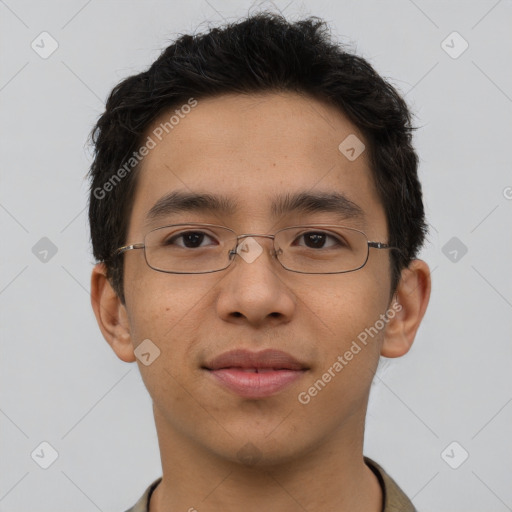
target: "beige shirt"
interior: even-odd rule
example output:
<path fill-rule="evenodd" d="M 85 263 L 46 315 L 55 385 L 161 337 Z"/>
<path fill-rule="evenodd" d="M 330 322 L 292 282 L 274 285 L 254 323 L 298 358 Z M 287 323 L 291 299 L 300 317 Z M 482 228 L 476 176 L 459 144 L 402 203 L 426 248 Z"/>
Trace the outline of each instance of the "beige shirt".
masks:
<path fill-rule="evenodd" d="M 384 505 L 381 512 L 417 512 L 412 503 L 395 482 L 383 469 L 382 467 L 367 457 L 364 457 L 365 462 L 376 475 L 382 488 Z M 151 495 L 154 490 L 160 482 L 163 477 L 160 477 L 151 483 L 144 493 L 133 507 L 125 512 L 149 512 L 149 503 Z"/>

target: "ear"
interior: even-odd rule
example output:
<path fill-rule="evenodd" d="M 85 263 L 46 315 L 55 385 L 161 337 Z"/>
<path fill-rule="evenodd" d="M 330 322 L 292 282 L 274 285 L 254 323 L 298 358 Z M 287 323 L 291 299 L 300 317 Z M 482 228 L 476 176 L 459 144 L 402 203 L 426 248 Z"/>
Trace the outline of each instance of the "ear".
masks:
<path fill-rule="evenodd" d="M 93 269 L 91 279 L 91 303 L 100 329 L 105 339 L 110 345 L 118 357 L 125 362 L 132 362 L 136 360 L 130 333 L 130 327 L 126 307 L 122 304 L 120 299 L 114 290 L 106 276 L 106 266 L 102 263 L 98 263 Z"/>
<path fill-rule="evenodd" d="M 402 271 L 400 281 L 388 311 L 389 320 L 385 332 L 381 352 L 382 356 L 390 358 L 400 357 L 407 353 L 413 344 L 415 336 L 425 312 L 429 301 L 431 289 L 431 281 L 429 267 L 424 261 L 416 259 L 411 262 L 409 266 Z"/>

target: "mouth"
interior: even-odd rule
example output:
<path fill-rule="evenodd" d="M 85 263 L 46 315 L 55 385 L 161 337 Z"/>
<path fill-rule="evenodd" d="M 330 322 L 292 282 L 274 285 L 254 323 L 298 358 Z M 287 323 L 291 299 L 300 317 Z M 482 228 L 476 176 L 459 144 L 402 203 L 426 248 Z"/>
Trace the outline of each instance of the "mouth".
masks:
<path fill-rule="evenodd" d="M 220 355 L 212 360 L 202 367 L 214 378 L 217 383 L 238 395 L 245 398 L 263 398 L 271 396 L 282 390 L 303 376 L 310 369 L 288 353 L 275 350 L 266 350 L 258 352 L 252 352 L 244 350 L 234 350 Z"/>

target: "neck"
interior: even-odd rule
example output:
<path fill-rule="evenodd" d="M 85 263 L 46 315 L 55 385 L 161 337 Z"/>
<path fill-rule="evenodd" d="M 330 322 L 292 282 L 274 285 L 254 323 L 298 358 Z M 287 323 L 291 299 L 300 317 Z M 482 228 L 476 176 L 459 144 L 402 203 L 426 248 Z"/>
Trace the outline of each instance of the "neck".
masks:
<path fill-rule="evenodd" d="M 341 430 L 324 443 L 300 455 L 277 463 L 266 458 L 264 453 L 257 464 L 251 466 L 215 454 L 170 427 L 155 409 L 155 420 L 159 441 L 163 473 L 162 480 L 153 493 L 150 502 L 150 512 L 174 512 L 178 511 L 219 512 L 271 510 L 275 512 L 295 512 L 299 510 L 317 511 L 334 510 L 338 512 L 381 512 L 383 499 L 380 485 L 375 475 L 364 462 L 362 454 L 364 419 L 358 439 Z"/>

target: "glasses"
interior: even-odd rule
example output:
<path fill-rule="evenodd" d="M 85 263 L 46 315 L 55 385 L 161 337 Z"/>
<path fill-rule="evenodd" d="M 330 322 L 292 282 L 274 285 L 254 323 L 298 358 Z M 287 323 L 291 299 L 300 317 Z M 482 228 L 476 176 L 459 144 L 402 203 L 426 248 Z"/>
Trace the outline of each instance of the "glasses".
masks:
<path fill-rule="evenodd" d="M 263 251 L 263 247 L 253 238 L 260 237 L 273 239 L 273 249 L 271 253 L 285 269 L 294 272 L 309 274 L 331 274 L 351 272 L 363 268 L 368 260 L 370 248 L 381 249 L 397 249 L 385 243 L 369 241 L 365 233 L 359 230 L 342 226 L 321 224 L 294 226 L 281 229 L 273 235 L 247 234 L 237 235 L 232 229 L 218 225 L 199 223 L 189 223 L 160 227 L 152 230 L 145 235 L 144 242 L 123 246 L 114 251 L 114 257 L 131 250 L 144 249 L 145 260 L 150 268 L 160 272 L 182 274 L 198 274 L 222 271 L 230 266 L 238 253 L 248 263 L 254 261 Z"/>

